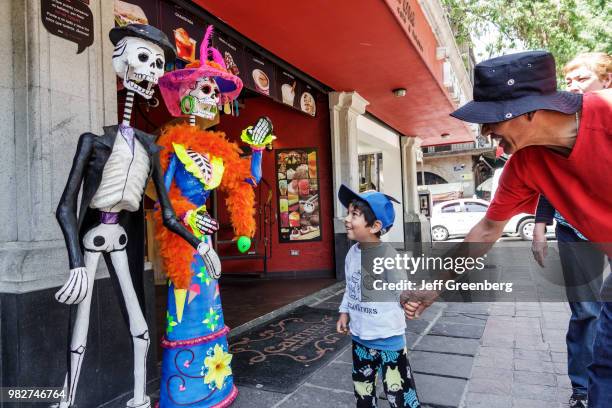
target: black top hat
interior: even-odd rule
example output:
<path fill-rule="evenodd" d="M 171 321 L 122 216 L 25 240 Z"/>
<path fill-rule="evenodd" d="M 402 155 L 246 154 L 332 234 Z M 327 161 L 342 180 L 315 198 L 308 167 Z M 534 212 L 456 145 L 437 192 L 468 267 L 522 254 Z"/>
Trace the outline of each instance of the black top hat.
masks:
<path fill-rule="evenodd" d="M 557 90 L 555 63 L 552 54 L 546 51 L 529 51 L 520 53 L 511 54 L 483 61 L 475 66 L 473 100 L 455 111 L 450 115 L 466 122 L 485 124 L 505 121 L 535 110 L 552 110 L 571 115 L 580 109 L 582 102 L 582 95 Z"/>
<path fill-rule="evenodd" d="M 173 61 L 176 57 L 176 52 L 175 47 L 168 39 L 165 33 L 154 27 L 149 25 L 139 24 L 130 24 L 122 27 L 116 27 L 110 30 L 109 35 L 111 41 L 115 46 L 123 37 L 138 37 L 153 42 L 162 48 L 164 52 L 166 61 Z"/>

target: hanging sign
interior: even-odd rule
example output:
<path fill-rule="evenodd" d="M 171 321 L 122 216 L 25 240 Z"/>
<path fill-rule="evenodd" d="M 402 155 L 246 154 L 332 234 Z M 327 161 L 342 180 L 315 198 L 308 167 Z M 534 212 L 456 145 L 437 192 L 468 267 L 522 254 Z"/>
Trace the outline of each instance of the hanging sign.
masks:
<path fill-rule="evenodd" d="M 92 13 L 87 4 L 80 0 L 41 0 L 41 17 L 43 25 L 49 33 L 71 41 L 78 45 L 77 54 L 81 53 L 88 47 L 92 45 L 94 40 L 93 25 L 93 18 Z"/>

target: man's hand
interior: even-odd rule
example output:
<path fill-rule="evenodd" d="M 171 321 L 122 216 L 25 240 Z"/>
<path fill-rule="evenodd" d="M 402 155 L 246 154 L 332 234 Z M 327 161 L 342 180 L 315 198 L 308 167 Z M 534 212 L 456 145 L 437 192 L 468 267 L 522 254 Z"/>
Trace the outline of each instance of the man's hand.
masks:
<path fill-rule="evenodd" d="M 547 224 L 539 222 L 535 224 L 533 232 L 532 250 L 533 256 L 537 263 L 542 267 L 544 267 L 544 260 L 547 255 L 547 250 L 546 225 Z"/>
<path fill-rule="evenodd" d="M 220 260 L 217 254 L 211 246 L 204 242 L 201 242 L 198 246 L 197 250 L 200 255 L 203 259 L 205 264 L 208 275 L 213 279 L 218 279 L 221 275 L 221 265 Z"/>
<path fill-rule="evenodd" d="M 66 283 L 56 292 L 55 297 L 58 302 L 70 305 L 73 304 L 80 304 L 86 296 L 88 291 L 88 280 L 87 269 L 84 267 L 70 269 L 70 275 Z"/>
<path fill-rule="evenodd" d="M 339 319 L 338 319 L 336 328 L 338 333 L 341 334 L 348 335 L 349 331 L 348 327 L 349 317 L 348 313 L 340 313 Z"/>
<path fill-rule="evenodd" d="M 411 320 L 419 318 L 422 313 L 425 309 L 433 304 L 440 294 L 436 291 L 427 291 L 423 290 L 421 291 L 404 291 L 400 296 L 400 301 L 406 317 Z"/>

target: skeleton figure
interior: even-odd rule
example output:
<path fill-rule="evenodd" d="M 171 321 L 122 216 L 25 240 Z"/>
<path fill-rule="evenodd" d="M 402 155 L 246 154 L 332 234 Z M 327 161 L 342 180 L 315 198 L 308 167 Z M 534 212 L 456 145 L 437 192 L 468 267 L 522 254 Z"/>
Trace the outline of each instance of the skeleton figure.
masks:
<path fill-rule="evenodd" d="M 70 305 L 79 304 L 69 348 L 69 366 L 64 385 L 65 395 L 59 404 L 61 408 L 73 406 L 86 345 L 91 301 L 96 271 L 101 254 L 105 259 L 109 270 L 119 283 L 128 316 L 130 332 L 133 338 L 134 356 L 134 397 L 127 402 L 127 407 L 150 408 L 150 400 L 146 393 L 146 359 L 150 341 L 147 325 L 141 309 L 142 282 L 144 250 L 142 199 L 147 180 L 151 176 L 156 187 L 165 226 L 184 239 L 198 251 L 212 274 L 220 267 L 219 259 L 208 245 L 201 242 L 176 219 L 165 189 L 159 163 L 159 147 L 154 144 L 153 137 L 130 127 L 131 111 L 135 92 L 148 99 L 153 95 L 152 88 L 163 74 L 166 59 L 175 59 L 174 48 L 162 32 L 151 26 L 135 24 L 110 30 L 110 39 L 116 47 L 113 56 L 113 67 L 128 91 L 122 124 L 105 128 L 102 136 L 86 133 L 81 135 L 69 177 L 57 210 L 57 218 L 65 238 L 70 262 L 70 275 L 67 282 L 56 294 L 57 301 Z M 80 209 L 77 214 L 77 199 L 83 184 Z"/>
<path fill-rule="evenodd" d="M 164 147 L 160 160 L 164 173 L 164 181 L 173 207 L 186 226 L 205 242 L 211 242 L 211 236 L 218 228 L 218 224 L 206 211 L 206 201 L 213 190 L 221 191 L 226 195 L 225 203 L 239 248 L 246 242 L 242 250 L 246 251 L 255 232 L 255 194 L 251 184 L 259 181 L 261 168 L 256 175 L 252 170 L 252 160 L 240 157 L 241 151 L 235 143 L 229 142 L 224 133 L 203 130 L 196 126 L 195 116 L 211 119 L 218 113 L 217 106 L 235 99 L 242 88 L 242 81 L 226 69 L 222 59 L 207 60 L 208 55 L 219 56 L 217 49 L 209 47 L 212 31 L 209 26 L 201 44 L 200 59 L 182 69 L 169 72 L 160 81 L 160 90 L 168 110 L 175 116 L 189 116 L 189 125 L 183 124 L 164 127 L 157 144 Z M 163 354 L 160 387 L 160 406 L 165 408 L 206 407 L 228 406 L 237 395 L 237 389 L 233 382 L 227 338 L 229 329 L 225 326 L 218 282 L 207 278 L 208 271 L 194 255 L 194 251 L 184 242 L 176 240 L 164 228 L 158 228 L 156 236 L 159 243 L 159 252 L 169 279 L 166 317 L 167 321 L 166 332 L 162 340 Z M 273 140 L 271 120 L 261 117 L 255 125 L 247 128 L 243 136 L 261 156 L 261 149 Z M 218 354 L 218 361 L 226 361 L 224 369 L 208 363 Z M 188 356 L 188 366 L 177 365 L 175 361 L 183 361 Z M 224 373 L 213 384 L 210 379 L 220 372 Z M 157 226 L 161 227 L 161 219 L 156 215 Z M 204 362 L 204 366 L 190 362 Z"/>
<path fill-rule="evenodd" d="M 181 89 L 181 94 L 185 95 L 181 99 L 181 111 L 185 114 L 191 115 L 189 119 L 195 119 L 194 116 L 199 116 L 205 119 L 212 120 L 216 115 L 218 111 L 217 106 L 220 101 L 220 91 L 218 86 L 214 79 L 209 77 L 202 77 L 192 84 Z"/>

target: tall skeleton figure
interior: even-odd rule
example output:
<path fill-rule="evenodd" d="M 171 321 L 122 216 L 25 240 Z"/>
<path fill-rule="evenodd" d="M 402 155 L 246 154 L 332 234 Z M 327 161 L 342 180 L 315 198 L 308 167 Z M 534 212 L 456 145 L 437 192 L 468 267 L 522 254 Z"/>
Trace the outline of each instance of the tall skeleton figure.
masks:
<path fill-rule="evenodd" d="M 158 193 L 164 226 L 184 239 L 197 250 L 211 274 L 220 269 L 220 262 L 214 250 L 198 239 L 177 220 L 167 195 L 159 162 L 159 148 L 153 141 L 153 137 L 130 126 L 131 112 L 135 92 L 147 99 L 153 96 L 153 87 L 163 75 L 166 60 L 175 60 L 175 50 L 164 33 L 148 25 L 135 24 L 110 30 L 110 38 L 114 45 L 113 66 L 128 92 L 122 123 L 118 126 L 104 127 L 104 135 L 99 136 L 89 133 L 81 135 L 68 180 L 57 210 L 57 217 L 67 245 L 70 267 L 70 275 L 66 283 L 55 295 L 59 302 L 78 306 L 73 332 L 69 347 L 69 367 L 64 385 L 65 395 L 59 404 L 61 408 L 73 406 L 86 346 L 91 302 L 96 270 L 102 254 L 112 276 L 116 277 L 122 293 L 134 350 L 134 397 L 127 402 L 127 407 L 150 407 L 150 400 L 146 393 L 146 358 L 150 342 L 148 329 L 142 310 L 142 284 L 144 265 L 144 241 L 143 194 L 150 175 Z M 82 184 L 82 198 L 78 214 L 77 200 Z"/>
<path fill-rule="evenodd" d="M 218 114 L 219 106 L 234 100 L 242 88 L 242 81 L 227 69 L 218 51 L 210 45 L 213 27 L 208 27 L 201 45 L 200 58 L 183 69 L 170 72 L 161 79 L 159 85 L 165 103 L 172 116 L 189 116 L 189 125 L 168 126 L 163 131 L 157 143 L 165 148 L 160 156 L 166 188 L 177 214 L 189 228 L 205 242 L 211 242 L 211 236 L 218 228 L 218 223 L 207 214 L 206 202 L 211 192 L 216 189 L 226 194 L 225 203 L 239 248 L 243 252 L 247 250 L 255 230 L 255 196 L 253 188 L 261 177 L 261 150 L 273 140 L 272 123 L 266 118 L 260 118 L 254 126 L 248 126 L 243 135 L 243 140 L 250 145 L 253 152 L 251 159 L 240 157 L 241 152 L 236 144 L 228 141 L 224 133 L 203 130 L 195 126 L 195 116 L 211 120 Z M 237 394 L 237 389 L 233 382 L 231 363 L 232 356 L 228 351 L 227 333 L 229 329 L 225 326 L 218 284 L 191 248 L 183 241 L 175 240 L 164 228 L 158 228 L 157 236 L 164 265 L 169 278 L 167 310 L 167 329 L 161 345 L 164 349 L 160 390 L 160 407 L 165 408 L 217 408 L 229 406 Z M 161 218 L 156 214 L 157 225 L 161 226 Z"/>

